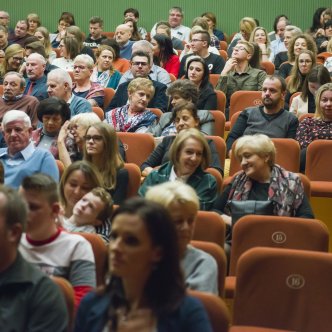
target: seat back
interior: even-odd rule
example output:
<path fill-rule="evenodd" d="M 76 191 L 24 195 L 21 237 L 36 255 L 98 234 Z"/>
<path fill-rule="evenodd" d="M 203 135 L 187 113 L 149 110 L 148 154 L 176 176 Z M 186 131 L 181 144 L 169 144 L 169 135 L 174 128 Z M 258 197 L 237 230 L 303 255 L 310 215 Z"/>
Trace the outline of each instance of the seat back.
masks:
<path fill-rule="evenodd" d="M 206 136 L 207 139 L 212 139 L 216 147 L 218 153 L 221 166 L 224 168 L 226 155 L 226 146 L 225 142 L 223 138 L 219 136 Z"/>
<path fill-rule="evenodd" d="M 216 87 L 217 84 L 220 76 L 220 74 L 209 74 L 209 80 L 213 87 Z"/>
<path fill-rule="evenodd" d="M 96 276 L 97 286 L 104 285 L 105 283 L 105 276 L 107 271 L 108 257 L 108 252 L 107 247 L 99 235 L 95 234 L 80 232 L 82 233 L 76 233 L 83 237 L 91 244 L 95 259 L 96 272 Z"/>
<path fill-rule="evenodd" d="M 0 98 L 3 94 L 3 85 L 0 85 Z"/>
<path fill-rule="evenodd" d="M 269 75 L 273 75 L 275 71 L 275 66 L 272 62 L 268 61 L 261 61 L 260 65 L 263 70 Z"/>
<path fill-rule="evenodd" d="M 314 113 L 304 113 L 306 114 L 301 114 L 298 119 L 299 119 L 299 122 L 303 121 L 305 118 L 310 117 L 314 117 Z"/>
<path fill-rule="evenodd" d="M 329 232 L 325 224 L 318 220 L 314 219 L 297 218 L 293 217 L 270 216 L 260 215 L 248 215 L 239 219 L 233 228 L 231 256 L 230 263 L 230 275 L 237 275 L 236 265 L 240 256 L 246 251 L 253 247 L 275 247 L 293 249 L 298 249 L 327 252 L 329 245 Z"/>
<path fill-rule="evenodd" d="M 235 115 L 234 113 L 230 120 L 230 130 L 232 129 L 236 122 L 238 118 L 241 113 L 241 111 L 238 111 L 240 112 L 236 112 Z"/>
<path fill-rule="evenodd" d="M 74 290 L 72 286 L 69 282 L 69 281 L 61 277 L 57 276 L 50 276 L 51 280 L 56 284 L 57 284 L 61 291 L 64 297 L 67 309 L 69 321 L 68 319 L 68 332 L 72 331 L 74 321 L 75 313 L 75 301 Z"/>
<path fill-rule="evenodd" d="M 191 245 L 198 249 L 199 249 L 211 255 L 215 260 L 217 264 L 218 268 L 218 290 L 219 296 L 223 297 L 224 291 L 225 279 L 227 267 L 227 261 L 226 256 L 224 251 L 220 246 L 216 244 L 211 242 L 201 241 L 190 241 Z"/>
<path fill-rule="evenodd" d="M 220 49 L 226 51 L 227 53 L 227 49 L 228 45 L 226 41 L 220 41 Z"/>
<path fill-rule="evenodd" d="M 228 55 L 226 51 L 221 49 L 220 51 L 219 49 L 219 53 L 222 58 L 226 61 L 227 61 L 228 57 Z"/>
<path fill-rule="evenodd" d="M 224 301 L 219 297 L 215 295 L 209 293 L 196 291 L 192 290 L 188 290 L 188 294 L 198 299 L 203 305 L 206 311 L 212 327 L 213 332 L 228 332 L 228 327 L 230 323 L 230 314 L 228 309 Z"/>
<path fill-rule="evenodd" d="M 296 140 L 288 138 L 271 138 L 276 148 L 276 164 L 278 164 L 287 170 L 293 172 L 299 172 L 300 164 L 300 148 L 299 144 Z M 236 158 L 234 153 L 231 154 L 230 170 L 229 174 L 233 175 L 241 169 L 240 163 Z M 233 152 L 236 143 L 234 142 L 232 149 Z"/>
<path fill-rule="evenodd" d="M 238 263 L 238 270 L 234 306 L 233 325 L 239 325 L 258 326 L 306 332 L 318 331 L 323 332 L 332 331 L 332 323 L 330 309 L 332 305 L 332 287 L 331 283 L 332 265 L 332 255 L 328 253 L 314 252 L 302 250 L 271 248 L 253 248 L 242 255 Z"/>
<path fill-rule="evenodd" d="M 102 122 L 104 119 L 104 112 L 102 108 L 96 106 L 92 107 L 93 112 L 101 119 Z"/>
<path fill-rule="evenodd" d="M 214 119 L 214 134 L 215 136 L 219 136 L 224 139 L 225 123 L 226 121 L 224 113 L 218 110 L 210 110 L 209 112 L 211 113 Z"/>
<path fill-rule="evenodd" d="M 209 173 L 210 174 L 215 178 L 217 185 L 217 192 L 220 193 L 223 186 L 223 179 L 221 173 L 217 169 L 210 167 L 206 169 L 205 168 L 205 172 Z"/>
<path fill-rule="evenodd" d="M 104 88 L 104 111 L 107 108 L 115 94 L 115 90 L 111 88 Z"/>
<path fill-rule="evenodd" d="M 308 178 L 312 181 L 325 181 L 332 182 L 332 173 L 331 169 L 332 161 L 332 140 L 316 140 L 309 144 L 307 149 L 306 160 L 306 166 L 305 173 Z"/>
<path fill-rule="evenodd" d="M 218 244 L 222 248 L 224 248 L 225 234 L 225 224 L 221 216 L 215 212 L 211 211 L 198 211 L 193 237 L 193 240 L 204 241 L 212 242 Z"/>
<path fill-rule="evenodd" d="M 323 53 L 319 53 L 316 57 L 317 64 L 324 64 L 324 62 L 325 62 L 327 58 L 332 57 L 332 53 L 328 52 L 321 52 Z"/>
<path fill-rule="evenodd" d="M 226 97 L 223 91 L 217 90 L 213 90 L 216 92 L 217 98 L 217 109 L 222 112 L 225 113 L 226 101 Z"/>
<path fill-rule="evenodd" d="M 109 32 L 103 31 L 101 34 L 107 38 L 112 39 L 114 36 L 115 32 Z"/>
<path fill-rule="evenodd" d="M 245 108 L 258 106 L 262 105 L 261 95 L 261 91 L 248 91 L 242 90 L 244 91 L 237 91 L 233 93 L 230 99 L 230 105 L 229 116 L 230 120 L 231 118 L 236 112 L 243 111 Z"/>
<path fill-rule="evenodd" d="M 117 132 L 117 135 L 123 144 L 126 155 L 126 162 L 131 163 L 135 163 L 138 167 L 147 159 L 154 149 L 155 145 L 154 139 L 152 135 L 145 133 L 137 133 Z"/>
<path fill-rule="evenodd" d="M 289 105 L 289 107 L 291 107 L 293 100 L 293 99 L 301 94 L 301 92 L 296 92 L 292 94 L 290 98 Z"/>
<path fill-rule="evenodd" d="M 140 186 L 141 182 L 141 173 L 140 169 L 136 164 L 130 163 L 125 163 L 123 168 L 127 169 L 129 177 L 127 192 L 127 198 L 133 197 L 137 196 L 138 190 Z"/>
<path fill-rule="evenodd" d="M 55 160 L 59 171 L 59 177 L 61 178 L 63 173 L 65 169 L 65 167 L 62 161 L 57 159 Z"/>

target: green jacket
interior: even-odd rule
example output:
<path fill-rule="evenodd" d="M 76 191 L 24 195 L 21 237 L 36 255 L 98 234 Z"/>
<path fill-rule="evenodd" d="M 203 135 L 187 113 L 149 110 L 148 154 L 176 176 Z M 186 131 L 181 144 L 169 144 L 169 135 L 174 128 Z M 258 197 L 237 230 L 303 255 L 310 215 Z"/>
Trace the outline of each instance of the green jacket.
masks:
<path fill-rule="evenodd" d="M 217 195 L 217 184 L 215 178 L 211 174 L 204 172 L 199 166 L 194 173 L 188 178 L 187 184 L 191 186 L 196 192 L 199 198 L 200 204 L 200 210 L 210 210 L 212 207 Z M 145 196 L 147 190 L 151 186 L 163 183 L 169 181 L 169 179 L 173 165 L 171 162 L 168 162 L 163 165 L 157 170 L 152 171 L 147 177 L 139 189 L 139 196 Z"/>

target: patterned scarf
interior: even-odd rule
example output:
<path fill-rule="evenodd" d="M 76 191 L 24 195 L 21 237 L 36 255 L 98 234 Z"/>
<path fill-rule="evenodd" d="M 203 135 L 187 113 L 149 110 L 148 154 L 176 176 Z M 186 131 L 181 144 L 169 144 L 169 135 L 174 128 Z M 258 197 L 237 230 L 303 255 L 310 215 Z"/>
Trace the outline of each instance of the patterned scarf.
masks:
<path fill-rule="evenodd" d="M 111 71 L 107 70 L 103 72 L 98 72 L 98 69 L 95 67 L 91 76 L 90 79 L 91 82 L 97 83 L 101 86 L 106 88 L 110 78 L 110 72 Z"/>
<path fill-rule="evenodd" d="M 304 196 L 304 190 L 302 182 L 300 178 L 297 174 L 285 170 L 278 165 L 274 165 L 272 168 L 270 184 L 268 191 L 268 199 L 274 202 L 274 215 L 285 216 L 295 216 L 297 210 L 302 203 Z M 245 172 L 242 172 L 236 176 L 235 176 L 225 209 L 225 212 L 230 215 L 229 201 L 234 200 L 247 200 L 249 196 L 252 186 L 252 180 L 246 176 Z"/>

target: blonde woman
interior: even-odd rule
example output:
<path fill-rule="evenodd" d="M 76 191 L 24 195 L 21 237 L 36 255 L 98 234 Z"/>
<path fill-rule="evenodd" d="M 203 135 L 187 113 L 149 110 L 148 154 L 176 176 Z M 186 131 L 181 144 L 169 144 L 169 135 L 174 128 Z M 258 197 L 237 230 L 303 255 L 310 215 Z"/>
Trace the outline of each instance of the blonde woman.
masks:
<path fill-rule="evenodd" d="M 266 29 L 262 27 L 256 27 L 251 34 L 250 37 L 249 41 L 257 43 L 261 51 L 261 61 L 269 61 L 269 57 L 271 52 L 270 43 L 269 37 Z"/>
<path fill-rule="evenodd" d="M 45 51 L 48 58 L 48 62 L 50 63 L 54 62 L 53 61 L 56 57 L 56 53 L 52 48 L 50 41 L 49 31 L 44 27 L 38 27 L 35 32 L 34 35 L 34 36 L 38 38 L 40 42 L 44 45 Z"/>

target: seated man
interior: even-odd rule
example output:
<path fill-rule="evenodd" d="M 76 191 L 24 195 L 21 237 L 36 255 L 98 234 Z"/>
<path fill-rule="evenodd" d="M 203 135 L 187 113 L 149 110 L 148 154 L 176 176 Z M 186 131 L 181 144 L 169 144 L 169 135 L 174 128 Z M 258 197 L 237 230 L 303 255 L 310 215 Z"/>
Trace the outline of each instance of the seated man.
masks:
<path fill-rule="evenodd" d="M 72 85 L 73 85 L 71 77 L 68 72 L 62 69 L 58 68 L 49 73 L 47 80 L 47 92 L 50 97 L 57 97 L 66 101 L 70 108 L 71 112 L 71 117 L 80 113 L 92 112 L 92 107 L 89 101 L 72 93 Z"/>
<path fill-rule="evenodd" d="M 90 33 L 84 42 L 83 41 L 84 46 L 87 46 L 93 49 L 94 49 L 98 48 L 101 43 L 101 41 L 105 38 L 102 34 L 103 28 L 103 22 L 102 18 L 97 16 L 94 16 L 90 18 L 89 23 L 89 31 Z"/>
<path fill-rule="evenodd" d="M 171 82 L 170 76 L 168 72 L 164 69 L 162 67 L 158 66 L 153 63 L 153 58 L 154 54 L 153 47 L 151 43 L 145 40 L 141 40 L 135 42 L 132 47 L 132 53 L 141 52 L 143 52 L 149 54 L 150 58 L 150 62 L 152 65 L 150 69 L 149 75 L 150 79 L 164 84 L 168 86 Z M 124 73 L 121 78 L 119 82 L 119 84 L 121 84 L 129 81 L 133 79 L 134 77 L 131 69 L 130 69 Z"/>
<path fill-rule="evenodd" d="M 101 235 L 106 244 L 109 242 L 109 238 L 104 236 L 99 231 L 105 228 L 103 224 L 106 223 L 107 219 L 111 216 L 113 208 L 113 204 L 112 199 L 110 195 L 104 188 L 100 187 L 96 187 L 91 191 L 84 195 L 75 205 L 73 209 L 73 215 L 68 219 L 64 219 L 63 225 L 65 229 L 71 232 L 77 232 L 96 233 Z M 107 229 L 108 226 L 109 225 L 105 225 Z"/>
<path fill-rule="evenodd" d="M 262 84 L 266 76 L 266 72 L 259 69 L 253 68 L 248 64 L 254 53 L 254 48 L 253 44 L 246 41 L 239 41 L 235 47 L 233 48 L 232 57 L 228 59 L 217 83 L 216 89 L 224 92 L 227 98 L 226 109 L 226 118 L 228 121 L 228 114 L 230 99 L 231 95 L 236 91 L 243 90 L 257 91 L 262 90 Z"/>
<path fill-rule="evenodd" d="M 38 99 L 35 97 L 26 95 L 22 95 L 25 88 L 26 82 L 22 75 L 16 72 L 9 72 L 4 75 L 3 84 L 3 95 L 0 99 L 0 123 L 4 115 L 7 111 L 15 109 L 16 110 L 20 110 L 26 113 L 30 117 L 33 128 L 36 128 L 38 120 L 36 113 L 36 109 L 39 103 Z"/>
<path fill-rule="evenodd" d="M 131 72 L 134 78 L 142 77 L 145 78 L 149 78 L 149 75 L 151 67 L 151 59 L 148 53 L 142 52 L 136 52 L 132 54 L 131 65 Z M 163 84 L 153 80 L 152 81 L 155 89 L 155 93 L 153 97 L 150 101 L 147 108 L 160 108 L 164 113 L 167 109 L 167 105 L 168 101 L 166 95 L 166 90 L 167 86 Z M 115 108 L 123 106 L 127 104 L 128 97 L 128 93 L 127 89 L 130 82 L 129 81 L 119 85 L 115 94 L 113 98 L 108 106 L 105 111 L 105 113 Z"/>
<path fill-rule="evenodd" d="M 62 332 L 67 331 L 68 323 L 68 315 L 66 305 L 63 297 L 57 285 L 47 276 L 25 260 L 18 251 L 18 247 L 22 233 L 26 225 L 28 211 L 25 203 L 21 197 L 12 189 L 1 185 L 0 190 L 0 290 L 1 295 L 0 300 L 1 313 L 0 326 L 0 331 L 39 331 Z"/>
<path fill-rule="evenodd" d="M 132 46 L 134 42 L 130 40 L 131 36 L 131 31 L 128 25 L 124 24 L 118 25 L 115 31 L 115 36 L 114 36 L 116 41 L 119 45 L 120 47 L 120 57 L 129 60 L 131 59 L 132 51 Z"/>
<path fill-rule="evenodd" d="M 104 102 L 104 88 L 98 83 L 91 82 L 90 79 L 93 71 L 94 63 L 93 59 L 87 54 L 80 54 L 75 57 L 73 66 L 74 70 L 74 78 L 75 82 L 72 90 L 73 94 L 79 97 L 85 98 L 91 105 L 93 107 L 98 106 L 103 108 Z"/>
<path fill-rule="evenodd" d="M 23 181 L 19 191 L 23 198 L 27 201 L 29 209 L 26 232 L 21 239 L 20 247 L 20 251 L 23 257 L 48 275 L 60 276 L 68 280 L 74 288 L 75 296 L 75 306 L 78 307 L 79 303 L 83 296 L 96 286 L 96 276 L 94 256 L 90 243 L 79 235 L 67 233 L 57 226 L 56 221 L 59 217 L 60 209 L 59 198 L 57 184 L 52 178 L 44 174 L 36 174 L 26 177 Z"/>
<path fill-rule="evenodd" d="M 273 75 L 268 77 L 263 81 L 262 94 L 262 98 L 263 106 L 248 108 L 241 112 L 234 126 L 230 132 L 226 141 L 227 151 L 230 151 L 234 142 L 240 137 L 244 135 L 264 134 L 272 138 L 295 138 L 297 128 L 299 123 L 297 117 L 283 108 L 286 90 L 286 84 L 284 79 L 279 76 Z"/>
<path fill-rule="evenodd" d="M 210 35 L 208 31 L 200 30 L 202 31 L 197 31 L 192 33 L 192 38 L 190 42 L 190 46 L 192 53 L 186 55 L 182 58 L 178 78 L 181 78 L 185 73 L 186 63 L 189 56 L 190 58 L 193 54 L 199 56 L 204 59 L 208 66 L 210 74 L 219 74 L 224 68 L 225 64 L 225 60 L 220 56 L 209 52 L 210 39 Z"/>
<path fill-rule="evenodd" d="M 14 31 L 14 32 L 9 35 L 8 40 L 10 44 L 18 44 L 23 47 L 27 38 L 31 37 L 30 36 L 28 33 L 28 22 L 25 20 L 19 20 L 16 25 Z"/>
<path fill-rule="evenodd" d="M 32 127 L 31 126 L 31 121 L 28 115 L 22 111 L 10 110 L 4 116 L 2 122 L 2 129 L 7 148 L 0 148 L 0 161 L 4 164 L 5 178 L 5 184 L 18 189 L 24 177 L 40 172 L 50 175 L 55 181 L 59 181 L 59 173 L 57 165 L 54 158 L 51 153 L 47 150 L 39 148 L 35 148 L 34 144 L 31 140 Z"/>
<path fill-rule="evenodd" d="M 47 78 L 44 73 L 46 66 L 46 62 L 45 58 L 41 55 L 37 53 L 33 53 L 27 57 L 26 64 L 27 84 L 23 94 L 28 95 L 35 96 L 39 101 L 48 98 L 46 83 Z"/>

